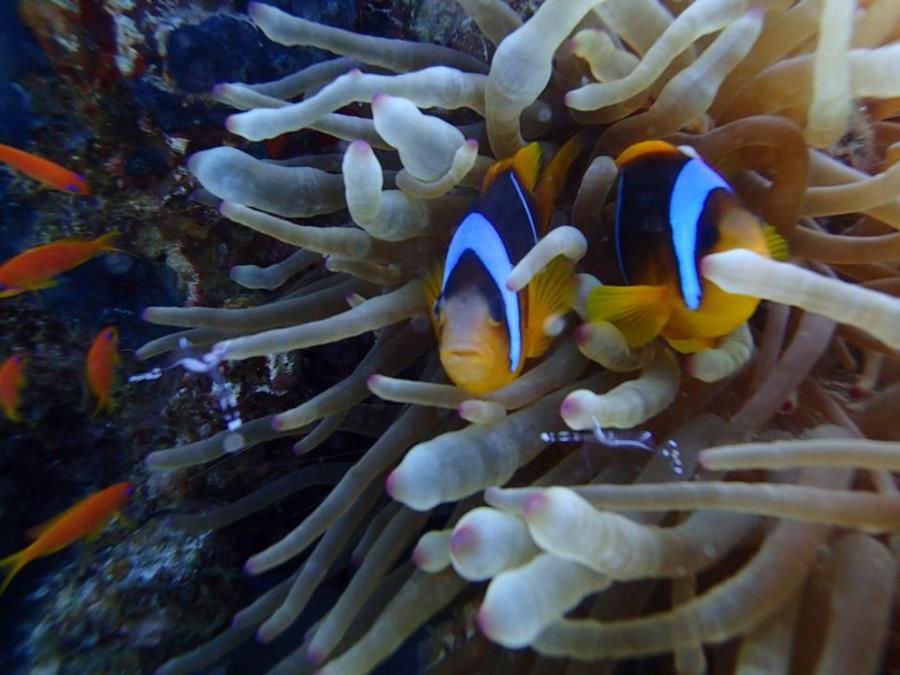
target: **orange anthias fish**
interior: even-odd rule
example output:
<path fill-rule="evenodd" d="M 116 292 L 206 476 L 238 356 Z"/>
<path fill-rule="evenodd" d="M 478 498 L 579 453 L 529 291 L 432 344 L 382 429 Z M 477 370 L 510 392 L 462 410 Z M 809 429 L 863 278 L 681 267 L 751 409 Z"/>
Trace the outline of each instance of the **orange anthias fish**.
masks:
<path fill-rule="evenodd" d="M 119 363 L 118 344 L 118 330 L 114 327 L 105 327 L 94 339 L 87 356 L 86 377 L 89 388 L 98 401 L 93 416 L 105 409 L 108 413 L 113 410 L 113 402 L 111 394 L 115 379 L 115 367 Z"/>
<path fill-rule="evenodd" d="M 33 543 L 17 553 L 0 560 L 0 566 L 8 570 L 0 587 L 0 595 L 4 592 L 14 577 L 25 565 L 34 560 L 60 551 L 82 538 L 92 541 L 98 537 L 113 516 L 126 505 L 136 486 L 131 482 L 125 481 L 116 484 L 89 496 L 47 522 L 29 531 L 29 536 L 34 539 Z"/>
<path fill-rule="evenodd" d="M 29 249 L 0 264 L 0 298 L 11 297 L 24 292 L 41 290 L 56 285 L 55 277 L 84 263 L 100 253 L 118 251 L 112 242 L 120 233 L 112 231 L 93 240 L 77 238 L 66 238 Z"/>
<path fill-rule="evenodd" d="M 615 242 L 619 268 L 628 286 L 598 286 L 588 296 L 587 313 L 590 320 L 611 322 L 620 329 L 631 347 L 642 346 L 661 334 L 677 352 L 693 353 L 713 347 L 719 339 L 736 329 L 752 315 L 759 302 L 758 298 L 728 293 L 701 277 L 700 262 L 705 255 L 743 247 L 766 257 L 786 258 L 786 244 L 775 232 L 741 204 L 731 185 L 688 147 L 677 147 L 662 141 L 645 141 L 629 147 L 615 160 L 620 169 L 616 205 Z"/>
<path fill-rule="evenodd" d="M 509 274 L 535 244 L 548 227 L 554 202 L 568 169 L 582 149 L 581 137 L 575 137 L 563 146 L 541 173 L 541 147 L 536 143 L 525 146 L 514 157 L 497 162 L 486 173 L 480 194 L 454 231 L 444 260 L 426 280 L 426 292 L 432 308 L 432 321 L 439 343 L 440 360 L 449 378 L 458 386 L 474 394 L 487 393 L 512 382 L 522 373 L 526 359 L 542 356 L 551 343 L 543 331 L 547 318 L 568 312 L 574 297 L 575 277 L 573 263 L 559 257 L 520 292 L 510 291 L 505 284 Z"/>
<path fill-rule="evenodd" d="M 36 156 L 29 153 L 7 145 L 0 144 L 0 160 L 34 179 L 51 188 L 80 195 L 90 195 L 90 190 L 84 179 L 77 174 L 51 161 Z"/>
<path fill-rule="evenodd" d="M 21 399 L 21 391 L 26 382 L 24 371 L 27 360 L 25 353 L 18 353 L 9 357 L 0 367 L 0 404 L 6 417 L 13 422 L 21 422 L 22 418 L 18 410 Z"/>

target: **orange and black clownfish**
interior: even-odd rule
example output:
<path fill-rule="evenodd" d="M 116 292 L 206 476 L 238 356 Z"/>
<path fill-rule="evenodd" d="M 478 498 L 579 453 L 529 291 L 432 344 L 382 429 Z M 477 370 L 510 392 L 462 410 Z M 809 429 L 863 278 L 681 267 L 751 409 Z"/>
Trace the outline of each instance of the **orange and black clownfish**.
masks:
<path fill-rule="evenodd" d="M 693 353 L 713 347 L 718 339 L 732 332 L 753 314 L 759 302 L 758 298 L 727 293 L 701 276 L 700 261 L 705 255 L 742 247 L 768 257 L 786 257 L 786 243 L 743 205 L 728 182 L 688 147 L 679 148 L 662 141 L 645 141 L 628 147 L 616 160 L 619 170 L 615 226 L 616 255 L 621 272 L 628 286 L 599 286 L 590 293 L 587 305 L 588 320 L 611 322 L 620 329 L 631 347 L 641 346 L 661 335 L 681 353 Z"/>
<path fill-rule="evenodd" d="M 485 175 L 480 194 L 454 231 L 444 261 L 426 281 L 426 289 L 432 310 L 432 321 L 439 343 L 440 360 L 449 378 L 458 386 L 474 394 L 491 392 L 515 380 L 522 371 L 526 360 L 542 355 L 551 343 L 544 330 L 545 321 L 568 311 L 573 300 L 575 280 L 573 263 L 558 257 L 524 289 L 517 292 L 507 290 L 506 281 L 514 267 L 529 251 L 548 227 L 553 205 L 568 169 L 581 151 L 583 141 L 576 136 L 563 146 L 544 170 L 540 172 L 541 150 L 537 142 L 527 145 L 510 158 L 495 163 Z"/>

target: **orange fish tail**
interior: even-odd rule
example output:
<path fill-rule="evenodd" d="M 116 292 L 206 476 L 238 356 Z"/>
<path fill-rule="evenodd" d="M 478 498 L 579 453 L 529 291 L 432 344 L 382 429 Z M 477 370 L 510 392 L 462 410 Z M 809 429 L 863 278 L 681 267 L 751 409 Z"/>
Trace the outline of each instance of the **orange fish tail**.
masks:
<path fill-rule="evenodd" d="M 114 242 L 122 234 L 117 231 L 111 231 L 99 237 L 92 242 L 96 247 L 98 251 L 121 252 L 123 251 L 116 246 Z"/>
<path fill-rule="evenodd" d="M 30 557 L 26 555 L 26 549 L 0 560 L 0 567 L 6 570 L 0 589 L 0 596 L 4 593 L 12 580 L 25 565 L 30 561 Z"/>
<path fill-rule="evenodd" d="M 96 417 L 100 412 L 110 413 L 113 411 L 114 403 L 110 395 L 98 397 L 97 403 L 91 415 L 92 418 Z"/>

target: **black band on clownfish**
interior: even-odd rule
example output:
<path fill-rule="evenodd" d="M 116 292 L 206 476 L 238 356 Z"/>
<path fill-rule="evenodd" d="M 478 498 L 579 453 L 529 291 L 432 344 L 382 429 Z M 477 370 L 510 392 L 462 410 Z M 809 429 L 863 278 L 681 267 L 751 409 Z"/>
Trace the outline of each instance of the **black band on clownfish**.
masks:
<path fill-rule="evenodd" d="M 425 282 L 433 306 L 433 323 L 440 342 L 441 361 L 449 377 L 458 385 L 474 393 L 485 393 L 513 381 L 522 370 L 526 359 L 541 355 L 550 343 L 543 334 L 543 322 L 551 313 L 563 313 L 570 307 L 574 288 L 574 270 L 571 264 L 553 263 L 524 290 L 517 292 L 506 289 L 506 280 L 514 267 L 531 249 L 548 227 L 553 204 L 569 167 L 581 151 L 582 141 L 577 137 L 565 144 L 541 174 L 541 147 L 536 143 L 528 144 L 511 158 L 497 162 L 486 172 L 480 194 L 454 231 L 444 261 Z"/>
<path fill-rule="evenodd" d="M 620 169 L 617 192 L 615 238 L 617 261 L 627 286 L 601 286 L 590 293 L 587 306 L 589 319 L 610 321 L 620 328 L 631 346 L 641 346 L 661 334 L 677 350 L 688 353 L 704 350 L 751 317 L 759 299 L 726 293 L 700 276 L 700 261 L 705 254 L 743 247 L 769 257 L 785 248 L 783 241 L 742 205 L 730 184 L 688 147 L 679 148 L 663 141 L 647 141 L 629 147 L 615 160 Z"/>

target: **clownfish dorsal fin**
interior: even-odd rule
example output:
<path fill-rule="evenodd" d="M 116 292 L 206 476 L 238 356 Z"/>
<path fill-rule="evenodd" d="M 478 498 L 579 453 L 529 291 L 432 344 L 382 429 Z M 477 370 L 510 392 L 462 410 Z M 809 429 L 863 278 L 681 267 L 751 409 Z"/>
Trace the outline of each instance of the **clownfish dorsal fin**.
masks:
<path fill-rule="evenodd" d="M 648 140 L 633 144 L 622 151 L 615 161 L 617 167 L 621 168 L 626 163 L 640 156 L 647 154 L 669 154 L 673 153 L 677 154 L 680 152 L 677 147 L 665 141 L 659 140 Z"/>
<path fill-rule="evenodd" d="M 434 305 L 441 293 L 441 289 L 444 266 L 444 262 L 440 261 L 432 265 L 427 273 L 422 279 L 422 284 L 428 308 L 429 317 L 436 332 L 438 331 L 437 318 L 434 312 Z"/>
<path fill-rule="evenodd" d="M 782 237 L 772 225 L 766 224 L 763 229 L 763 233 L 766 241 L 767 248 L 772 259 L 779 261 L 786 261 L 790 256 L 788 244 L 786 240 Z"/>
<path fill-rule="evenodd" d="M 571 308 L 575 300 L 576 282 L 574 263 L 570 260 L 559 255 L 527 285 L 528 301 L 528 312 L 525 341 L 525 354 L 527 358 L 535 358 L 540 356 L 549 348 L 552 338 L 545 333 L 545 324 L 549 318 L 565 315 Z"/>
<path fill-rule="evenodd" d="M 541 233 L 545 232 L 549 224 L 554 204 L 564 183 L 567 172 L 584 147 L 584 141 L 581 135 L 576 134 L 560 148 L 541 174 L 534 191 Z"/>
<path fill-rule="evenodd" d="M 506 171 L 512 169 L 524 187 L 530 191 L 534 189 L 540 169 L 542 151 L 539 143 L 533 142 L 520 149 L 512 157 L 500 160 L 494 163 L 486 172 L 482 182 L 481 194 L 483 196 L 497 177 Z"/>
<path fill-rule="evenodd" d="M 638 347 L 648 343 L 659 335 L 671 315 L 668 289 L 663 286 L 610 286 L 604 285 L 591 290 L 587 302 L 587 316 L 590 321 L 607 321 L 615 325 L 623 334 L 629 347 Z"/>

